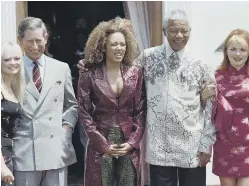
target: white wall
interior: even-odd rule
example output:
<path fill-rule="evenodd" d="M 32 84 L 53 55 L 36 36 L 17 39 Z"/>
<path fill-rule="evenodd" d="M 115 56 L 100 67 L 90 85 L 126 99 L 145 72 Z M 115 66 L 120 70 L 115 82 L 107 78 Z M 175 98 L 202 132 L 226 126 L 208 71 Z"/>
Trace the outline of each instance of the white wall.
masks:
<path fill-rule="evenodd" d="M 16 6 L 16 2 L 14 1 L 1 1 L 1 44 L 11 41 L 16 42 Z"/>
<path fill-rule="evenodd" d="M 170 1 L 164 1 L 164 13 L 172 9 L 176 8 L 185 10 L 188 14 L 191 20 L 192 26 L 191 37 L 189 41 L 189 47 L 204 58 L 206 62 L 210 64 L 214 69 L 218 66 L 222 59 L 222 53 L 216 53 L 214 52 L 232 30 L 237 28 L 241 28 L 245 29 L 249 31 L 249 1 L 232 2 L 234 1 L 227 2 L 203 1 L 183 1 L 179 2 L 179 1 L 174 2 Z M 218 185 L 219 181 L 218 177 L 212 174 L 212 164 L 208 164 L 207 169 L 207 185 Z"/>
<path fill-rule="evenodd" d="M 222 53 L 215 54 L 214 52 L 232 30 L 237 28 L 241 28 L 249 30 L 249 1 L 239 2 L 203 2 L 197 2 L 191 2 L 191 8 L 192 28 L 191 39 L 189 44 L 205 57 L 206 61 L 214 67 L 216 67 L 220 62 L 222 58 Z"/>

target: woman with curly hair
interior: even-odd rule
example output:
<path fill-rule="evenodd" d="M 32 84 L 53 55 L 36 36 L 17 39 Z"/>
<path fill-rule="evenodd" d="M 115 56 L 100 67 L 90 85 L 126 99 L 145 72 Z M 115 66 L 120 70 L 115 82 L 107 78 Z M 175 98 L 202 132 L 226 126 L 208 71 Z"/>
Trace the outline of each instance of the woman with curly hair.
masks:
<path fill-rule="evenodd" d="M 144 132 L 146 105 L 146 97 L 142 69 L 132 65 L 132 61 L 137 57 L 138 49 L 130 21 L 118 17 L 108 22 L 102 22 L 94 29 L 90 35 L 85 48 L 85 54 L 86 66 L 90 67 L 89 71 L 81 74 L 78 85 L 78 91 L 79 113 L 80 121 L 84 126 L 89 139 L 86 153 L 84 186 L 111 186 L 115 185 L 124 186 L 140 186 L 140 153 L 139 144 Z"/>

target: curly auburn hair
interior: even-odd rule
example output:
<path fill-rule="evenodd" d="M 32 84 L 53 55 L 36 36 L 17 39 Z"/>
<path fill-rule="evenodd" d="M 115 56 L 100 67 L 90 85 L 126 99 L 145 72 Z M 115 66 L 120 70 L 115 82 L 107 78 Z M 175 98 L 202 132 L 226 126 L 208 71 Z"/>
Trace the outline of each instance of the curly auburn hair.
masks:
<path fill-rule="evenodd" d="M 97 25 L 91 33 L 87 41 L 85 48 L 85 55 L 86 65 L 97 64 L 102 63 L 105 59 L 105 52 L 107 39 L 108 35 L 109 35 L 116 32 L 120 32 L 124 35 L 126 43 L 126 50 L 124 58 L 122 62 L 126 64 L 132 64 L 132 62 L 138 55 L 138 46 L 135 37 L 131 22 L 131 21 L 127 19 L 123 19 L 119 17 L 116 17 L 116 18 L 106 22 L 102 22 Z"/>
<path fill-rule="evenodd" d="M 228 64 L 230 64 L 229 57 L 228 59 L 227 52 L 228 46 L 229 46 L 232 39 L 237 39 L 233 37 L 235 36 L 240 37 L 244 39 L 247 43 L 249 47 L 249 32 L 245 30 L 241 29 L 236 29 L 232 31 L 227 37 L 224 43 L 223 54 L 224 58 L 221 64 L 218 69 L 224 71 L 222 70 L 226 70 L 228 68 Z M 249 74 L 249 56 L 248 58 L 245 65 L 248 65 L 248 76 Z M 249 51 L 248 52 L 249 54 Z"/>

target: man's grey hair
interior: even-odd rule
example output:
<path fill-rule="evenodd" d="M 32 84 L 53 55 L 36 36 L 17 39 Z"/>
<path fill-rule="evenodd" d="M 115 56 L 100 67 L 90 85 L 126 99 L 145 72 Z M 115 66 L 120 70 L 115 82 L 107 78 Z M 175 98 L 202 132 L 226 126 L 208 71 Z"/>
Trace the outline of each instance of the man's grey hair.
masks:
<path fill-rule="evenodd" d="M 18 29 L 18 38 L 24 38 L 24 34 L 26 30 L 34 30 L 38 28 L 42 28 L 43 30 L 43 35 L 46 39 L 47 35 L 47 30 L 45 25 L 43 21 L 39 18 L 32 17 L 28 17 L 26 18 L 19 24 Z"/>
<path fill-rule="evenodd" d="M 181 20 L 186 21 L 189 27 L 191 28 L 190 21 L 185 11 L 183 10 L 178 9 L 174 9 L 167 13 L 166 14 L 163 20 L 163 28 L 167 28 L 168 26 L 169 19 L 170 20 Z"/>

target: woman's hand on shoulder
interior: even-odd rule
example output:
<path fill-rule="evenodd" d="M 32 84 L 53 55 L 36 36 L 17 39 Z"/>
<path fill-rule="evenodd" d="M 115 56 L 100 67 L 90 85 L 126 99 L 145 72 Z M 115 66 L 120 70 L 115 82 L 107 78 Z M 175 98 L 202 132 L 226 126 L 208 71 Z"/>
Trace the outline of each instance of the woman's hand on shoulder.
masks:
<path fill-rule="evenodd" d="M 88 71 L 89 70 L 86 66 L 86 60 L 84 59 L 82 59 L 78 61 L 77 68 L 79 69 L 80 73 L 83 73 Z"/>

